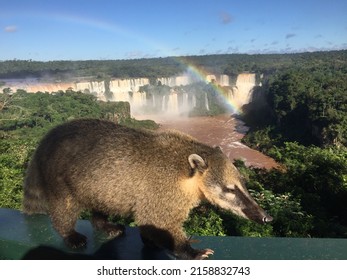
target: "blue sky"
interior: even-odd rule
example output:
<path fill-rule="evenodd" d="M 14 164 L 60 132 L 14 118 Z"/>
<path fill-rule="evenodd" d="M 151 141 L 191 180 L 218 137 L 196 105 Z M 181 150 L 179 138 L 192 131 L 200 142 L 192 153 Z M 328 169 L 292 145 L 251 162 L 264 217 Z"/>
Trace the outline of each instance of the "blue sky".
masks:
<path fill-rule="evenodd" d="M 0 60 L 15 59 L 52 60 L 119 59 L 128 59 L 150 57 L 163 57 L 177 55 L 197 55 L 227 53 L 280 53 L 325 50 L 347 49 L 347 0 L 264 0 L 260 1 L 250 0 L 126 0 L 62 0 L 58 1 L 40 0 L 0 0 Z"/>

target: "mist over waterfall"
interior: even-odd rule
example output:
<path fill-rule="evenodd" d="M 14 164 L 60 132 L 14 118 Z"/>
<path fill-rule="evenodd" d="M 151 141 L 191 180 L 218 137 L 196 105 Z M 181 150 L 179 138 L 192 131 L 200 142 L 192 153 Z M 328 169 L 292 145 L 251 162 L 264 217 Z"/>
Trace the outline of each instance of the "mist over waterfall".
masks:
<path fill-rule="evenodd" d="M 7 85 L 2 87 L 10 88 L 14 91 L 21 89 L 31 92 L 52 92 L 65 91 L 69 89 L 95 95 L 99 101 L 126 101 L 130 103 L 132 112 L 136 114 L 147 113 L 178 115 L 187 114 L 192 111 L 199 112 L 205 114 L 216 108 L 215 104 L 223 102 L 228 103 L 233 112 L 230 113 L 239 113 L 243 105 L 248 104 L 252 99 L 253 90 L 256 85 L 256 75 L 252 73 L 241 73 L 236 78 L 225 75 L 208 74 L 204 77 L 197 77 L 186 72 L 181 75 L 170 77 L 159 77 L 155 79 L 141 78 L 114 79 L 106 80 L 89 80 L 81 77 L 79 81 L 71 82 L 53 81 L 55 82 L 42 82 L 38 79 L 14 79 L 5 81 Z"/>

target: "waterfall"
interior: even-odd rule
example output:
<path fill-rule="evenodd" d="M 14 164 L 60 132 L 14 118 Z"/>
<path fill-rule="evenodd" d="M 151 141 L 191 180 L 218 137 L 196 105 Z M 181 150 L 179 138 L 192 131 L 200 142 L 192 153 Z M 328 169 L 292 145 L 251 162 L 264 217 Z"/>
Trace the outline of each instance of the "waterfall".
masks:
<path fill-rule="evenodd" d="M 128 92 L 119 92 L 115 94 L 113 94 L 113 95 L 112 101 L 116 101 L 114 102 L 121 101 L 130 101 L 130 97 Z"/>
<path fill-rule="evenodd" d="M 102 100 L 104 101 L 106 100 L 105 93 L 105 82 L 103 81 L 86 81 L 82 82 L 76 82 L 75 85 L 75 90 L 83 92 L 89 91 L 88 92 L 96 96 L 98 100 Z"/>
<path fill-rule="evenodd" d="M 48 92 L 67 91 L 70 87 L 73 90 L 92 94 L 96 96 L 98 100 L 108 101 L 125 101 L 129 102 L 132 109 L 138 112 L 146 107 L 148 109 L 154 109 L 155 112 L 186 113 L 198 106 L 210 110 L 211 104 L 209 103 L 211 100 L 207 93 L 203 96 L 196 98 L 194 91 L 186 93 L 184 88 L 174 89 L 176 87 L 185 86 L 201 80 L 202 79 L 209 82 L 213 82 L 224 88 L 228 100 L 237 110 L 241 109 L 243 105 L 248 104 L 252 99 L 253 89 L 256 85 L 256 75 L 251 73 L 243 73 L 238 75 L 234 86 L 230 85 L 230 77 L 226 75 L 209 74 L 199 80 L 194 76 L 187 73 L 179 76 L 167 77 L 158 77 L 156 81 L 171 88 L 170 94 L 167 87 L 162 87 L 163 91 L 154 88 L 152 93 L 148 89 L 152 87 L 148 78 L 131 78 L 127 79 L 115 78 L 108 81 L 106 94 L 105 81 L 88 81 L 84 80 L 72 82 L 58 82 L 54 81 L 50 82 L 42 82 L 38 79 L 17 79 L 7 80 L 6 85 L 1 88 L 9 87 L 14 91 L 18 89 L 22 89 L 32 93 L 37 91 Z"/>
<path fill-rule="evenodd" d="M 133 108 L 131 109 L 136 110 L 146 105 L 146 94 L 145 92 L 141 92 L 137 91 L 132 93 L 131 103 L 133 107 Z"/>
<path fill-rule="evenodd" d="M 184 112 L 188 112 L 190 108 L 189 103 L 189 98 L 188 93 L 184 92 L 181 94 L 183 95 L 182 98 L 182 103 L 180 107 L 180 111 Z"/>
<path fill-rule="evenodd" d="M 157 83 L 159 83 L 159 82 L 163 85 L 168 85 L 166 86 L 172 87 L 176 86 L 175 79 L 172 77 L 161 77 L 163 78 L 159 78 L 157 79 Z"/>
<path fill-rule="evenodd" d="M 253 89 L 255 87 L 256 83 L 256 76 L 257 75 L 253 74 L 243 73 L 245 74 L 239 74 L 237 78 L 236 85 L 237 88 L 240 94 L 238 95 L 239 101 L 242 105 L 247 104 L 251 101 Z"/>
<path fill-rule="evenodd" d="M 157 78 L 157 83 L 159 83 L 159 81 L 162 85 L 166 85 L 171 87 L 188 85 L 189 84 L 191 83 L 189 76 L 185 75 L 184 76 L 166 77 Z"/>
<path fill-rule="evenodd" d="M 212 82 L 216 83 L 217 82 L 216 77 L 215 75 L 207 75 L 205 79 L 206 79 L 207 82 L 211 83 Z"/>
<path fill-rule="evenodd" d="M 179 113 L 178 102 L 178 98 L 177 93 L 173 92 L 168 96 L 167 112 L 170 114 L 177 114 Z"/>
<path fill-rule="evenodd" d="M 227 75 L 220 75 L 219 84 L 221 86 L 229 86 L 229 76 Z"/>
<path fill-rule="evenodd" d="M 205 107 L 207 111 L 211 110 L 209 108 L 209 103 L 207 95 L 207 92 L 205 92 Z"/>
<path fill-rule="evenodd" d="M 161 103 L 162 106 L 161 111 L 165 112 L 166 110 L 166 95 L 163 95 L 162 100 L 162 105 Z"/>
<path fill-rule="evenodd" d="M 145 78 L 136 78 L 134 79 L 114 79 L 110 81 L 110 91 L 114 93 L 123 92 L 127 92 L 131 91 L 132 92 L 139 91 L 139 88 L 142 86 L 149 84 L 149 79 Z"/>
<path fill-rule="evenodd" d="M 175 86 L 184 86 L 189 84 L 192 83 L 192 82 L 189 77 L 190 76 L 185 75 L 183 76 L 176 76 L 175 79 Z"/>
<path fill-rule="evenodd" d="M 195 108 L 197 104 L 195 95 L 193 95 L 192 98 L 192 108 Z"/>
<path fill-rule="evenodd" d="M 228 94 L 228 100 L 233 104 L 235 109 L 237 110 L 241 110 L 242 106 L 251 102 L 252 99 L 253 89 L 256 85 L 256 76 L 255 74 L 247 73 L 242 73 L 244 74 L 239 74 L 236 81 L 236 85 L 230 89 L 229 90 L 227 96 Z"/>

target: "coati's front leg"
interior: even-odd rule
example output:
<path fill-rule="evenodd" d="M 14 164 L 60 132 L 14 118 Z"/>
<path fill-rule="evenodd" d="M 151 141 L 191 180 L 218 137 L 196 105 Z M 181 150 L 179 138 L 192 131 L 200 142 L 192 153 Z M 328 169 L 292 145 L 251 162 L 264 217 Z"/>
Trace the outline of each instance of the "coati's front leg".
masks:
<path fill-rule="evenodd" d="M 156 246 L 170 250 L 178 259 L 203 259 L 207 258 L 215 252 L 210 249 L 205 249 L 201 250 L 192 248 L 189 241 L 186 236 L 182 230 L 172 229 L 162 229 L 153 225 L 140 225 L 140 231 L 141 237 L 145 245 Z"/>
<path fill-rule="evenodd" d="M 109 222 L 108 223 L 107 215 L 105 215 L 99 212 L 93 211 L 92 214 L 92 223 L 95 228 L 99 230 L 102 230 L 107 233 L 110 238 L 115 238 L 124 234 L 125 228 L 123 225 L 113 224 Z"/>

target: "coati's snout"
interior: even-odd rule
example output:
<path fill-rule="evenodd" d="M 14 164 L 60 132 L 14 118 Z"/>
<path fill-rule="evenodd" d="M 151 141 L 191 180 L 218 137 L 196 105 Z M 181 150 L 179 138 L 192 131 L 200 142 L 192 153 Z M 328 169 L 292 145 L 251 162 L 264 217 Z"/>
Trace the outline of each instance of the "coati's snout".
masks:
<path fill-rule="evenodd" d="M 257 203 L 249 193 L 242 181 L 240 181 L 232 187 L 234 196 L 225 194 L 224 199 L 229 203 L 226 209 L 231 210 L 233 213 L 245 218 L 252 220 L 258 223 L 263 224 L 270 222 L 274 219 L 264 211 Z M 222 198 L 223 200 L 223 195 Z"/>
<path fill-rule="evenodd" d="M 203 178 L 203 183 L 199 186 L 206 199 L 215 205 L 232 212 L 237 215 L 254 221 L 261 224 L 270 222 L 274 219 L 269 215 L 257 204 L 244 185 L 240 174 L 234 165 L 227 158 L 221 151 L 217 156 L 212 157 L 207 160 L 203 159 L 200 155 L 193 154 L 189 156 L 189 162 L 192 168 L 196 170 Z"/>
<path fill-rule="evenodd" d="M 264 224 L 273 221 L 273 218 L 262 209 L 253 199 L 254 198 L 250 198 L 254 201 L 255 205 L 242 209 L 242 211 L 245 215 L 245 218 L 252 220 L 260 224 Z"/>

